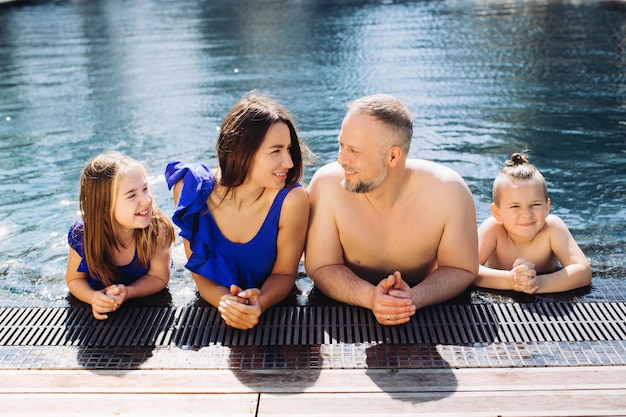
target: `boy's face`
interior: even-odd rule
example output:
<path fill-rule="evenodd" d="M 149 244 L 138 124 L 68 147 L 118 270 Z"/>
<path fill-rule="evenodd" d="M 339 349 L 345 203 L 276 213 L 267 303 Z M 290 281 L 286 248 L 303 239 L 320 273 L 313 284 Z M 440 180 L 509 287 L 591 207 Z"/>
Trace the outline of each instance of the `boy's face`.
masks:
<path fill-rule="evenodd" d="M 501 194 L 499 205 L 492 204 L 491 209 L 495 219 L 500 222 L 509 234 L 513 234 L 517 236 L 533 238 L 544 226 L 547 215 L 548 217 L 550 206 L 550 201 L 545 199 L 543 188 L 540 184 L 529 182 L 515 181 L 508 184 L 502 184 Z"/>

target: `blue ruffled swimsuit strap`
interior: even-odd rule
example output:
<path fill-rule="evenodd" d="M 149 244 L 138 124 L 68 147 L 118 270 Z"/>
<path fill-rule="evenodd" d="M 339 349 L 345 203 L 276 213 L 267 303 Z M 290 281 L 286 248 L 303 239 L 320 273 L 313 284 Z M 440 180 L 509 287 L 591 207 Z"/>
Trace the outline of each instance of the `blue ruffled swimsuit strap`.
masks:
<path fill-rule="evenodd" d="M 172 217 L 173 222 L 181 228 L 181 236 L 189 241 L 191 237 L 187 232 L 189 229 L 184 227 L 186 224 L 192 231 L 195 227 L 194 214 L 198 212 L 203 212 L 208 210 L 206 203 L 209 195 L 212 191 L 215 185 L 215 178 L 211 169 L 202 163 L 190 164 L 185 164 L 179 161 L 175 161 L 168 164 L 165 170 L 165 178 L 169 189 L 172 189 L 176 183 L 182 179 L 183 182 L 178 201 L 175 211 Z"/>

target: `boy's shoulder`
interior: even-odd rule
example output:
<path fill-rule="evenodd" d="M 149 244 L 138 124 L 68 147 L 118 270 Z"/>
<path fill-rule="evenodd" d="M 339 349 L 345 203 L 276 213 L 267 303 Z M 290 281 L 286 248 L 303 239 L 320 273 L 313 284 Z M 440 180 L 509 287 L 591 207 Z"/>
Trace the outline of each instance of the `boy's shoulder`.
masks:
<path fill-rule="evenodd" d="M 485 231 L 489 230 L 493 231 L 497 230 L 504 229 L 501 223 L 496 220 L 494 216 L 488 216 L 479 226 L 479 230 L 485 230 Z"/>
<path fill-rule="evenodd" d="M 549 214 L 546 219 L 546 224 L 548 227 L 548 232 L 553 233 L 559 233 L 564 232 L 569 234 L 569 230 L 567 226 L 563 220 L 557 215 Z"/>

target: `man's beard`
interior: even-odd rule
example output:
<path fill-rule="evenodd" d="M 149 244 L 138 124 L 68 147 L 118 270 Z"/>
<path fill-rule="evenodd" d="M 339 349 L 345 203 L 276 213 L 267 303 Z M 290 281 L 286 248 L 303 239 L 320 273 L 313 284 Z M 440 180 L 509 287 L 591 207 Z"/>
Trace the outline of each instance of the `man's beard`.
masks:
<path fill-rule="evenodd" d="M 370 192 L 374 190 L 387 178 L 387 172 L 384 168 L 383 171 L 377 178 L 367 182 L 360 180 L 353 184 L 349 184 L 345 179 L 342 182 L 343 187 L 349 192 L 362 193 L 366 193 Z"/>

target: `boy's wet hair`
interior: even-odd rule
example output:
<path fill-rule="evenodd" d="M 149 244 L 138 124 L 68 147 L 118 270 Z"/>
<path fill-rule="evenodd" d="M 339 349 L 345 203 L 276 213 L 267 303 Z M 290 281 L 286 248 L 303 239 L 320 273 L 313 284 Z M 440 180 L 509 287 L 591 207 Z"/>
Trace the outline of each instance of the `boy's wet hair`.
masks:
<path fill-rule="evenodd" d="M 544 177 L 534 165 L 530 163 L 528 158 L 525 152 L 512 153 L 511 158 L 505 161 L 505 166 L 494 181 L 492 194 L 494 204 L 499 205 L 501 196 L 500 191 L 503 185 L 509 184 L 518 181 L 535 183 L 542 186 L 544 195 L 546 200 L 548 199 L 547 186 Z"/>
<path fill-rule="evenodd" d="M 502 170 L 510 176 L 516 179 L 524 179 L 531 180 L 537 171 L 534 165 L 530 164 L 528 158 L 525 154 L 521 153 L 513 153 L 510 159 L 505 162 L 505 168 Z"/>

